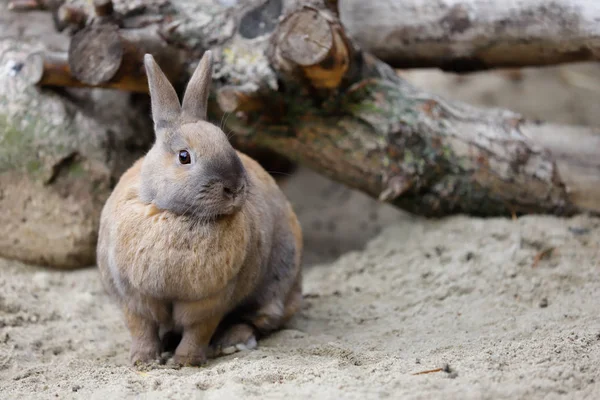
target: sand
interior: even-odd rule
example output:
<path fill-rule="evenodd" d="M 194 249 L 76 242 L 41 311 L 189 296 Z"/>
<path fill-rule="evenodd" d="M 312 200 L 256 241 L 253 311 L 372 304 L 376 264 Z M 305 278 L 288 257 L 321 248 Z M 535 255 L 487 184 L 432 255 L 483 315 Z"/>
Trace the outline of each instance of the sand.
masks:
<path fill-rule="evenodd" d="M 570 219 L 547 217 L 525 217 L 518 220 L 453 217 L 438 221 L 426 221 L 397 213 L 399 219 L 368 243 L 365 250 L 347 253 L 331 263 L 308 266 L 305 279 L 306 306 L 287 328 L 260 342 L 258 349 L 218 358 L 202 368 L 160 369 L 140 372 L 128 366 L 127 354 L 130 341 L 115 305 L 104 294 L 95 268 L 71 272 L 55 272 L 6 261 L 0 263 L 0 399 L 90 398 L 94 399 L 149 398 L 205 399 L 320 398 L 513 398 L 598 398 L 600 391 L 600 219 L 581 216 Z M 422 375 L 413 373 L 440 368 L 446 370 Z"/>
<path fill-rule="evenodd" d="M 564 219 L 546 216 L 482 219 L 460 216 L 431 221 L 405 214 L 302 169 L 283 186 L 299 213 L 306 241 L 305 306 L 287 328 L 259 342 L 258 349 L 214 359 L 205 368 L 157 369 L 141 372 L 127 365 L 130 340 L 117 308 L 103 292 L 95 267 L 71 272 L 57 272 L 0 259 L 0 399 L 126 399 L 229 399 L 310 398 L 329 399 L 401 398 L 410 399 L 600 399 L 600 219 L 586 216 Z M 494 78 L 472 87 L 470 97 L 490 99 L 481 88 L 495 94 L 501 85 Z M 439 92 L 452 91 L 456 83 L 416 77 L 436 84 Z M 496 104 L 521 96 L 518 88 L 492 101 Z M 542 116 L 572 121 L 548 106 Z M 599 123 L 599 114 L 589 113 L 574 122 Z M 586 103 L 594 93 L 579 97 Z M 439 371 L 420 375 L 414 373 L 430 370 Z"/>

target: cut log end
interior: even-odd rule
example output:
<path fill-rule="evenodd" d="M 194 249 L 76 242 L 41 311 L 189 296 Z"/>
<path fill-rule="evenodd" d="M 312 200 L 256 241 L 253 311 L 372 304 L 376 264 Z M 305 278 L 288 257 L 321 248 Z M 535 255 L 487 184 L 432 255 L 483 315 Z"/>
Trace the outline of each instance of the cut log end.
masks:
<path fill-rule="evenodd" d="M 112 0 L 94 0 L 93 2 L 95 13 L 98 17 L 109 17 L 113 15 L 114 11 Z"/>
<path fill-rule="evenodd" d="M 281 53 L 284 57 L 302 67 L 312 66 L 324 60 L 333 47 L 333 37 L 328 23 L 320 14 L 318 10 L 310 9 L 305 9 L 293 14 L 280 26 L 282 38 L 279 44 Z"/>
<path fill-rule="evenodd" d="M 103 24 L 101 25 L 91 25 L 86 27 L 73 36 L 69 49 L 69 66 L 74 77 L 84 83 L 91 85 L 98 85 L 107 82 L 113 78 L 119 69 L 123 58 L 123 48 L 117 27 L 109 24 Z"/>
<path fill-rule="evenodd" d="M 263 103 L 260 100 L 257 94 L 257 87 L 254 85 L 244 85 L 242 86 L 225 86 L 219 89 L 217 93 L 217 102 L 220 108 L 224 112 L 233 112 L 238 111 L 247 112 L 258 111 L 263 107 Z"/>
<path fill-rule="evenodd" d="M 349 69 L 350 59 L 350 50 L 342 28 L 335 18 L 330 17 L 326 11 L 305 7 L 288 16 L 279 26 L 277 33 L 276 48 L 275 54 L 285 61 L 280 63 L 279 70 L 300 70 L 314 88 L 321 89 L 334 89 L 338 87 Z"/>

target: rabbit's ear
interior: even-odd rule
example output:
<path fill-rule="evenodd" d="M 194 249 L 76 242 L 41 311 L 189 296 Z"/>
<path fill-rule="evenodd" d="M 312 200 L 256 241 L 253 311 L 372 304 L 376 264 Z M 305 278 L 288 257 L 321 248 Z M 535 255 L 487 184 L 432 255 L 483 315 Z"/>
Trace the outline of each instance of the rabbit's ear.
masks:
<path fill-rule="evenodd" d="M 211 51 L 206 51 L 199 63 L 187 86 L 182 103 L 182 117 L 185 122 L 194 122 L 200 120 L 205 120 L 207 116 L 207 107 L 208 99 L 212 77 L 212 70 L 213 60 Z"/>
<path fill-rule="evenodd" d="M 152 117 L 156 128 L 167 126 L 176 122 L 180 116 L 181 108 L 177 94 L 175 90 L 151 54 L 145 54 L 144 61 L 151 99 L 151 105 Z"/>

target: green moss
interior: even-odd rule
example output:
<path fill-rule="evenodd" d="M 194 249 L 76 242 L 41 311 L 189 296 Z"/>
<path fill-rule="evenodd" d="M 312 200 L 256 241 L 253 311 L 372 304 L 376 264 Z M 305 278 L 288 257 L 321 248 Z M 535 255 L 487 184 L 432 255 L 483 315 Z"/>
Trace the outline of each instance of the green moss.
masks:
<path fill-rule="evenodd" d="M 387 114 L 381 109 L 373 102 L 363 101 L 365 102 L 353 103 L 349 103 L 345 104 L 345 111 L 349 112 L 349 113 L 357 115 L 366 113 L 375 114 L 380 114 L 383 118 Z"/>
<path fill-rule="evenodd" d="M 12 169 L 25 169 L 29 174 L 36 175 L 39 173 L 42 166 L 37 157 L 36 153 L 32 147 L 33 143 L 34 132 L 27 130 L 20 130 L 13 124 L 8 121 L 6 117 L 0 115 L 0 173 Z"/>
<path fill-rule="evenodd" d="M 53 124 L 52 115 L 48 115 L 49 108 L 41 107 L 36 103 L 26 107 L 24 104 L 16 104 L 22 106 L 22 110 L 10 113 L 7 108 L 9 104 L 5 98 L 4 101 L 0 101 L 0 172 L 12 170 L 24 172 L 35 180 L 43 180 L 48 178 L 52 172 L 52 165 L 45 163 L 62 157 L 72 151 L 77 141 L 69 118 L 59 120 L 59 124 Z"/>
<path fill-rule="evenodd" d="M 26 169 L 29 174 L 33 176 L 40 174 L 43 166 L 39 160 L 35 159 L 36 160 L 31 160 L 26 163 Z"/>
<path fill-rule="evenodd" d="M 76 161 L 69 165 L 68 170 L 69 175 L 73 177 L 80 177 L 85 175 L 85 170 L 81 163 Z"/>

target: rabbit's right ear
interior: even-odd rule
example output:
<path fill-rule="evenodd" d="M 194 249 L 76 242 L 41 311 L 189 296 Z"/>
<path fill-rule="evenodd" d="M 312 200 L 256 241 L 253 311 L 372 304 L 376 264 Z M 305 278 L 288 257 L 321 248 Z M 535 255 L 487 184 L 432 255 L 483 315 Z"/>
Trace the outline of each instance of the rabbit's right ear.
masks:
<path fill-rule="evenodd" d="M 212 77 L 213 59 L 211 50 L 207 50 L 199 62 L 187 86 L 182 103 L 182 117 L 184 122 L 195 122 L 201 120 L 206 120 L 207 116 L 208 100 Z"/>
<path fill-rule="evenodd" d="M 166 126 L 176 123 L 181 113 L 181 107 L 177 93 L 161 69 L 156 62 L 151 54 L 145 54 L 144 61 L 151 99 L 151 110 L 155 128 L 157 130 Z"/>

